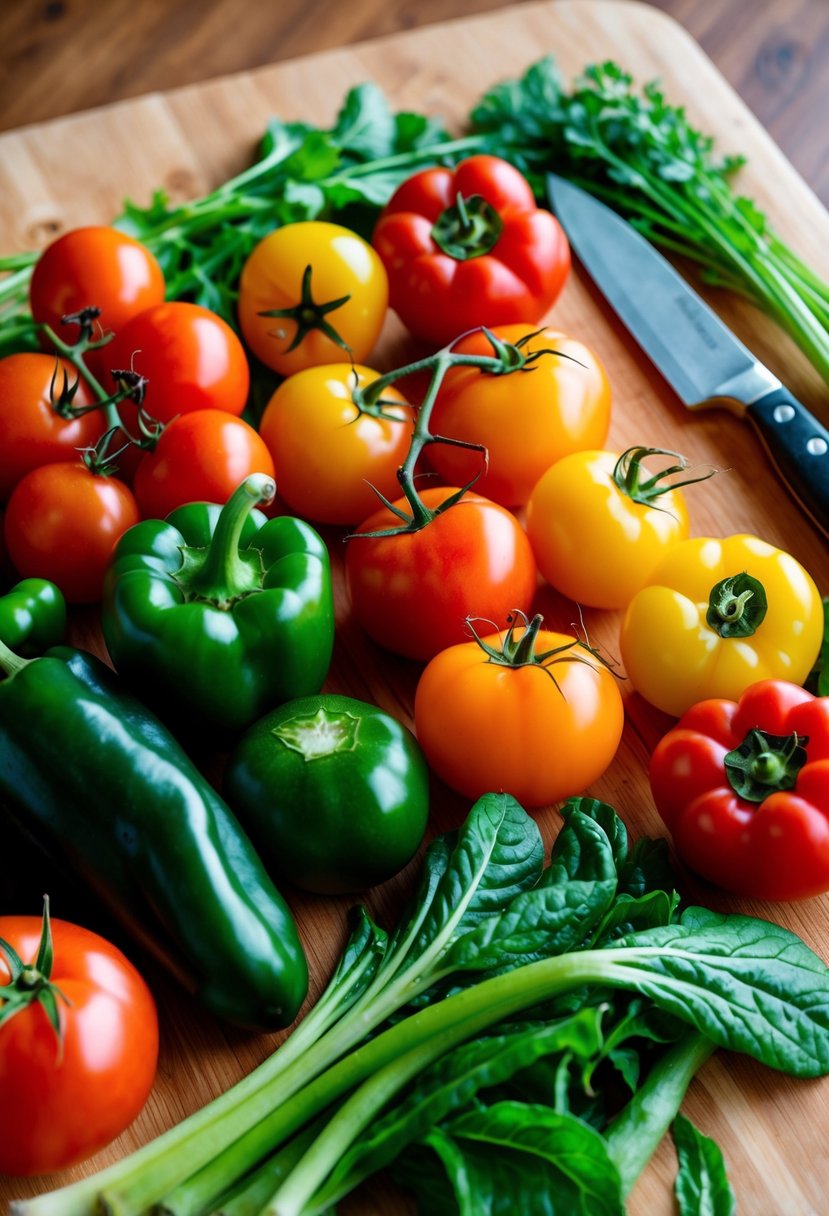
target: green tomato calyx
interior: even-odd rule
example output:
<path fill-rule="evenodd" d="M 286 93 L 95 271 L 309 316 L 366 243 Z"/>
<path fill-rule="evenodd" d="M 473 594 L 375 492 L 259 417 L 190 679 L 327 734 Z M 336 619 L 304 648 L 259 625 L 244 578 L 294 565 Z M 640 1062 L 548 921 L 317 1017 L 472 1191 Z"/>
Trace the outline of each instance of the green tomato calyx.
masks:
<path fill-rule="evenodd" d="M 760 581 L 745 572 L 722 579 L 711 590 L 706 618 L 707 625 L 723 638 L 742 638 L 754 635 L 766 616 L 768 604 L 764 587 Z"/>
<path fill-rule="evenodd" d="M 610 670 L 610 665 L 597 648 L 592 646 L 587 638 L 575 637 L 559 646 L 537 653 L 536 644 L 543 621 L 541 614 L 536 614 L 530 621 L 521 610 L 514 610 L 508 617 L 508 628 L 497 646 L 492 646 L 481 638 L 475 630 L 472 617 L 465 621 L 472 634 L 475 642 L 487 655 L 489 662 L 512 668 L 535 666 L 541 668 L 559 687 L 551 669 L 558 663 L 581 662 L 595 668 L 597 662 Z M 585 657 L 583 651 L 587 652 L 596 663 Z M 516 628 L 521 630 L 520 636 L 516 637 Z"/>
<path fill-rule="evenodd" d="M 500 238 L 503 227 L 503 220 L 495 208 L 479 194 L 466 197 L 458 193 L 454 204 L 444 209 L 433 226 L 431 233 L 432 239 L 442 252 L 457 261 L 464 261 L 490 253 Z"/>
<path fill-rule="evenodd" d="M 643 446 L 635 446 L 625 450 L 619 457 L 612 472 L 612 478 L 619 491 L 634 502 L 660 510 L 667 510 L 658 505 L 656 500 L 662 495 L 678 488 L 708 479 L 719 470 L 712 468 L 693 476 L 673 481 L 665 480 L 686 471 L 688 467 L 687 458 L 681 454 L 670 450 Z M 642 467 L 642 461 L 647 458 L 662 456 L 678 462 L 649 475 Z"/>
<path fill-rule="evenodd" d="M 254 507 L 270 504 L 276 493 L 275 481 L 266 474 L 251 474 L 241 482 L 222 508 L 209 545 L 204 548 L 181 546 L 182 565 L 173 577 L 188 601 L 208 602 L 220 608 L 227 609 L 244 596 L 262 590 L 264 572 L 261 553 L 258 549 L 240 550 L 240 539 L 245 522 Z"/>
<path fill-rule="evenodd" d="M 60 1050 L 62 1037 L 58 999 L 69 1005 L 69 1000 L 50 980 L 54 959 L 48 896 L 44 896 L 41 935 L 35 960 L 31 963 L 25 963 L 9 943 L 0 937 L 0 953 L 5 959 L 10 975 L 9 983 L 0 987 L 0 1027 L 21 1011 L 36 1002 L 40 1003 L 55 1033 Z"/>
<path fill-rule="evenodd" d="M 738 747 L 726 754 L 724 764 L 729 783 L 734 792 L 747 801 L 759 803 L 773 793 L 794 788 L 800 770 L 808 759 L 806 748 L 809 741 L 808 736 L 800 736 L 795 732 L 788 736 L 777 736 L 758 729 L 752 729 Z"/>
<path fill-rule="evenodd" d="M 311 280 L 313 267 L 310 263 L 304 269 L 300 290 L 300 301 L 296 304 L 285 308 L 260 311 L 258 315 L 263 317 L 288 319 L 294 321 L 296 328 L 295 333 L 289 345 L 284 349 L 283 353 L 290 353 L 299 347 L 308 334 L 316 330 L 325 335 L 330 341 L 349 354 L 352 350 L 327 318 L 327 315 L 343 307 L 351 298 L 349 294 L 324 302 L 314 300 Z M 275 331 L 275 337 L 282 337 L 280 331 Z"/>
<path fill-rule="evenodd" d="M 299 753 L 306 762 L 340 753 L 356 750 L 360 720 L 347 712 L 336 712 L 322 706 L 315 713 L 294 717 L 274 728 L 272 734 L 289 748 Z"/>

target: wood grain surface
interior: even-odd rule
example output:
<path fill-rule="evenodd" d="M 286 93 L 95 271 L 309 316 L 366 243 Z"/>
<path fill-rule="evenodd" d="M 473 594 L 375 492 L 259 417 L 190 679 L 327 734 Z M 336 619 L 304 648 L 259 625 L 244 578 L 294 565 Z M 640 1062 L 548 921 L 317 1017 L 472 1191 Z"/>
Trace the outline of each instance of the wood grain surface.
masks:
<path fill-rule="evenodd" d="M 145 201 L 157 185 L 180 197 L 198 194 L 246 164 L 270 114 L 329 124 L 348 86 L 371 77 L 399 106 L 438 114 L 459 130 L 471 105 L 491 83 L 518 74 L 544 53 L 554 52 L 568 77 L 596 58 L 614 57 L 643 80 L 658 76 L 700 127 L 716 133 L 720 150 L 739 149 L 750 157 L 740 184 L 765 209 L 776 228 L 818 272 L 829 278 L 829 219 L 819 202 L 694 41 L 669 17 L 646 5 L 616 0 L 535 0 L 487 14 L 321 53 L 162 95 L 152 95 L 0 136 L 0 248 L 5 254 L 44 240 L 50 231 L 85 222 L 103 222 L 119 211 L 124 193 Z M 759 444 L 743 425 L 723 412 L 688 415 L 577 269 L 551 317 L 557 326 L 590 344 L 607 368 L 615 397 L 610 442 L 619 450 L 646 437 L 661 446 L 684 451 L 693 463 L 713 463 L 729 471 L 688 497 L 695 535 L 752 531 L 794 553 L 825 591 L 829 586 L 826 545 L 773 478 Z M 829 1082 L 794 1082 L 744 1059 L 721 1053 L 709 1061 L 693 1084 L 685 1108 L 694 1121 L 723 1146 L 742 1212 L 755 1216 L 816 1216 L 826 1210 L 829 1176 L 824 1134 L 829 1118 Z M 158 1081 L 142 1116 L 115 1144 L 70 1175 L 79 1176 L 122 1155 L 219 1093 L 272 1051 L 276 1037 L 244 1035 L 208 1019 L 148 962 L 144 966 L 161 1006 L 163 1041 Z M 327 532 L 335 563 L 338 634 L 329 688 L 373 701 L 409 723 L 419 666 L 379 653 L 350 620 L 342 579 L 340 534 Z M 635 836 L 663 834 L 644 776 L 649 752 L 670 721 L 626 690 L 626 726 L 618 758 L 591 792 L 615 804 Z M 749 307 L 719 292 L 709 297 L 722 316 L 810 408 L 829 421 L 827 389 L 787 339 Z M 829 897 L 794 905 L 767 905 L 729 898 L 680 873 L 685 900 L 772 918 L 801 934 L 824 958 L 829 957 Z M 320 990 L 344 937 L 345 902 L 291 895 L 312 970 L 312 997 Z M 671 1190 L 676 1161 L 665 1143 L 642 1177 L 629 1204 L 631 1216 L 667 1216 L 675 1211 Z M 399 906 L 415 867 L 370 893 L 366 903 L 386 923 Z M 366 1216 L 408 1210 L 398 1197 L 374 1188 L 342 1208 Z M 457 823 L 467 807 L 435 782 L 432 833 Z M 611 653 L 618 653 L 618 613 L 593 613 L 587 619 L 592 636 Z M 568 628 L 575 607 L 543 588 L 537 605 L 554 627 Z M 405 340 L 392 318 L 373 361 L 382 368 L 406 354 Z M 68 1176 L 33 1181 L 0 1179 L 0 1201 L 66 1182 Z M 93 612 L 75 615 L 75 637 L 100 646 Z M 552 807 L 538 814 L 545 844 L 551 844 L 561 818 Z M 18 874 L 19 886 L 39 896 L 41 880 Z M 95 926 L 118 935 L 94 910 Z"/>
<path fill-rule="evenodd" d="M 164 90 L 438 22 L 503 8 L 502 0 L 297 0 L 246 6 L 244 22 L 239 20 L 240 0 L 24 0 L 8 1 L 0 6 L 0 131 L 153 91 Z M 829 205 L 829 125 L 815 117 L 829 113 L 829 4 L 824 0 L 647 0 L 676 19 L 691 33 L 823 201 Z M 521 0 L 509 4 L 511 25 L 523 21 Z"/>

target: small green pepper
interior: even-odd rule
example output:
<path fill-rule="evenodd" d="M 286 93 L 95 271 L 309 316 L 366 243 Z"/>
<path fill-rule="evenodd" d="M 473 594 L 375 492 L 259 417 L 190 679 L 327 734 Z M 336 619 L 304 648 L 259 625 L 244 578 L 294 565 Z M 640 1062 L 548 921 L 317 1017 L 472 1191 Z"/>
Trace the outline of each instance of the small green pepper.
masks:
<path fill-rule="evenodd" d="M 135 525 L 119 540 L 105 584 L 101 615 L 104 637 L 115 668 L 164 719 L 183 726 L 186 732 L 238 733 L 278 703 L 319 691 L 327 674 L 333 646 L 334 618 L 330 566 L 327 549 L 315 529 L 291 516 L 268 519 L 253 507 L 272 500 L 276 488 L 271 478 L 256 473 L 244 480 L 223 507 L 204 503 L 190 503 L 173 511 L 164 522 L 149 520 Z"/>
<path fill-rule="evenodd" d="M 0 728 L 0 802 L 20 828 L 66 869 L 74 872 L 142 944 L 151 948 L 214 1014 L 246 1027 L 270 1031 L 288 1025 L 295 1017 L 308 989 L 307 965 L 292 915 L 232 812 L 161 722 L 123 689 L 117 676 L 94 656 L 68 647 L 53 647 L 42 658 L 22 659 L 0 645 Z"/>
<path fill-rule="evenodd" d="M 343 696 L 326 694 L 293 701 L 263 717 L 241 737 L 229 759 L 225 773 L 224 794 L 274 875 L 315 893 L 334 894 L 358 891 L 388 879 L 408 863 L 420 845 L 427 823 L 429 795 L 428 768 L 414 736 L 401 724 L 375 706 Z"/>
<path fill-rule="evenodd" d="M 64 596 L 55 584 L 42 578 L 28 578 L 18 583 L 0 598 L 0 640 L 17 653 L 26 656 L 37 654 L 62 641 L 66 625 L 66 606 Z"/>

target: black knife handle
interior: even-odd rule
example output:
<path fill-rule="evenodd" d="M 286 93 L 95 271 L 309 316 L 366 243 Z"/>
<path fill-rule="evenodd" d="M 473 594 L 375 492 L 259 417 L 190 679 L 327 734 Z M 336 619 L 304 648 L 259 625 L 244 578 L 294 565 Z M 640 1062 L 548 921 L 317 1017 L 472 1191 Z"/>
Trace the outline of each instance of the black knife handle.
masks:
<path fill-rule="evenodd" d="M 747 413 L 763 441 L 769 455 L 791 492 L 821 530 L 829 536 L 829 431 L 784 387 L 773 390 L 748 406 Z"/>

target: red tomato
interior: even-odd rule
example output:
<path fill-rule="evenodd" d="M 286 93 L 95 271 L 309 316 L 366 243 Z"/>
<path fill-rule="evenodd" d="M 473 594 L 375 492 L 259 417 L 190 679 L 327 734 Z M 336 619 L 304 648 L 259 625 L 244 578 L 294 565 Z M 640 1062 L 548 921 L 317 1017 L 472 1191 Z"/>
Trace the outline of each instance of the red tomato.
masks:
<path fill-rule="evenodd" d="M 523 321 L 535 324 L 543 317 L 562 289 L 570 268 L 570 248 L 563 230 L 550 212 L 537 208 L 530 185 L 518 170 L 500 158 L 481 154 L 468 158 L 453 169 L 436 167 L 419 171 L 401 185 L 385 207 L 372 238 L 388 273 L 391 305 L 412 334 L 441 346 L 473 327 Z"/>
<path fill-rule="evenodd" d="M 62 1038 L 61 1045 L 40 1001 L 22 1008 L 0 1027 L 0 1173 L 16 1175 L 41 1174 L 63 1169 L 92 1155 L 119 1135 L 137 1116 L 151 1091 L 157 1064 L 158 1028 L 155 1004 L 146 983 L 121 951 L 96 934 L 65 921 L 51 921 L 54 957 L 50 978 L 69 1003 L 57 998 Z M 36 962 L 41 931 L 40 917 L 7 916 L 0 918 L 0 937 L 10 944 L 25 965 Z M 0 951 L 0 983 L 8 984 L 11 973 L 6 959 Z"/>
<path fill-rule="evenodd" d="M 35 266 L 30 285 L 30 304 L 35 321 L 49 324 L 60 337 L 72 339 L 76 336 L 61 324 L 61 317 L 89 306 L 98 306 L 102 311 L 98 322 L 104 332 L 119 332 L 133 316 L 165 300 L 165 281 L 160 266 L 150 251 L 138 241 L 109 226 L 89 226 L 71 230 L 55 240 L 42 253 Z M 107 348 L 99 352 L 90 352 L 89 364 L 97 373 L 109 366 Z"/>
<path fill-rule="evenodd" d="M 241 419 L 217 409 L 204 409 L 181 415 L 166 427 L 155 449 L 142 457 L 135 474 L 133 488 L 142 517 L 163 519 L 175 508 L 191 501 L 225 502 L 241 481 L 255 471 L 275 478 L 273 461 L 265 443 L 255 430 Z"/>
<path fill-rule="evenodd" d="M 249 368 L 242 344 L 231 328 L 217 315 L 199 305 L 176 301 L 158 305 L 139 314 L 121 331 L 107 349 L 108 367 L 112 369 L 131 368 L 148 379 L 144 405 L 147 413 L 161 422 L 168 422 L 178 415 L 199 409 L 212 408 L 239 416 L 245 407 L 249 386 Z"/>
<path fill-rule="evenodd" d="M 5 539 L 10 558 L 21 576 L 46 578 L 56 584 L 70 603 L 94 602 L 100 598 L 104 575 L 114 546 L 120 536 L 140 518 L 136 502 L 129 488 L 117 478 L 93 473 L 81 461 L 43 465 L 29 473 L 18 483 L 9 501 L 5 518 Z"/>
<path fill-rule="evenodd" d="M 492 333 L 513 345 L 522 339 L 529 339 L 523 349 L 530 352 L 548 350 L 560 353 L 541 355 L 525 369 L 506 375 L 492 375 L 474 368 L 451 368 L 430 420 L 431 433 L 483 444 L 488 452 L 488 466 L 475 485 L 475 490 L 506 506 L 524 506 L 538 481 L 551 465 L 572 452 L 603 446 L 610 423 L 611 393 L 606 373 L 597 358 L 584 344 L 548 327 L 537 333 L 533 325 L 519 324 L 493 327 Z M 455 446 L 436 444 L 429 446 L 429 461 L 445 480 L 461 485 L 469 482 L 482 467 L 481 454 Z M 465 338 L 454 347 L 459 353 L 490 354 L 493 346 L 480 330 Z"/>
<path fill-rule="evenodd" d="M 19 353 L 0 359 L 0 500 L 7 499 L 15 485 L 24 475 L 40 465 L 61 461 L 76 461 L 79 448 L 92 447 L 104 430 L 104 418 L 98 410 L 74 419 L 63 419 L 51 406 L 50 385 L 55 374 L 56 360 L 51 354 Z M 77 378 L 70 364 L 61 360 L 56 379 L 56 392 L 60 391 L 65 370 L 70 386 Z M 93 403 L 85 384 L 80 383 L 72 404 L 82 407 Z"/>
<path fill-rule="evenodd" d="M 383 401 L 393 403 L 383 417 L 360 412 L 352 401 L 352 389 L 370 384 L 380 374 L 366 367 L 339 363 L 303 369 L 283 381 L 267 404 L 259 430 L 272 455 L 276 469 L 280 499 L 303 518 L 322 523 L 356 525 L 379 505 L 376 490 L 389 499 L 400 493 L 397 472 L 408 452 L 413 426 L 413 412 L 393 386 L 383 392 Z"/>
<path fill-rule="evenodd" d="M 468 639 L 466 617 L 485 618 L 499 628 L 513 610 L 529 611 L 537 583 L 536 567 L 527 536 L 514 516 L 497 504 L 468 492 L 460 501 L 417 532 L 381 538 L 360 537 L 360 533 L 393 526 L 401 521 L 384 507 L 363 523 L 346 550 L 346 572 L 354 618 L 376 642 L 397 654 L 425 661 L 446 647 Z M 432 510 L 457 490 L 435 486 L 421 493 L 424 504 Z M 405 511 L 406 499 L 398 499 L 395 505 Z"/>

